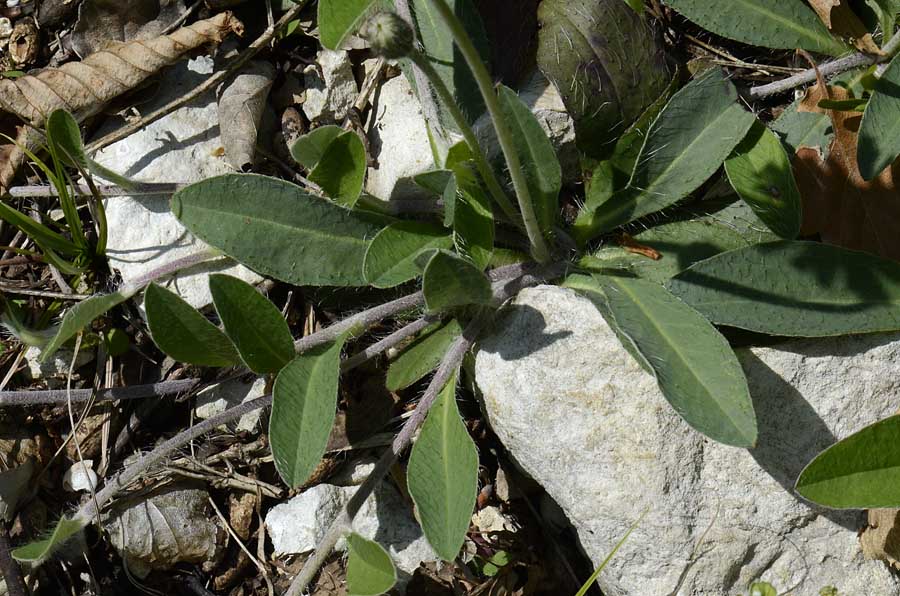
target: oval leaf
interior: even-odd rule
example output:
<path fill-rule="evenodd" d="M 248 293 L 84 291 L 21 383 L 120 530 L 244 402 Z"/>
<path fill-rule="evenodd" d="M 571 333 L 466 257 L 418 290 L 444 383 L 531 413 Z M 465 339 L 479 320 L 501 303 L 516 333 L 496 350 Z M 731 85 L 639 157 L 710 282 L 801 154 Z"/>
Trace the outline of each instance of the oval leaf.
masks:
<path fill-rule="evenodd" d="M 426 538 L 437 554 L 446 561 L 453 561 L 462 547 L 472 516 L 477 494 L 478 472 L 478 457 L 477 450 L 459 414 L 455 400 L 456 380 L 454 375 L 443 389 L 430 411 L 410 455 L 407 471 L 407 484 Z"/>
<path fill-rule="evenodd" d="M 454 244 L 451 236 L 441 227 L 426 223 L 413 221 L 401 221 L 390 225 L 379 232 L 371 242 L 365 255 L 364 268 L 364 276 L 368 283 L 378 288 L 390 288 L 415 278 L 422 272 L 415 259 L 424 251 L 432 249 L 449 249 Z"/>
<path fill-rule="evenodd" d="M 311 171 L 318 164 L 331 142 L 340 135 L 345 132 L 342 128 L 336 125 L 326 125 L 315 129 L 302 136 L 291 146 L 290 151 L 293 158 L 301 165 Z"/>
<path fill-rule="evenodd" d="M 357 202 L 363 187 L 367 166 L 367 155 L 365 147 L 362 141 L 356 133 L 351 131 L 340 134 L 330 142 L 316 165 L 309 175 L 309 179 L 321 187 L 325 194 L 341 205 L 351 208 Z"/>
<path fill-rule="evenodd" d="M 50 537 L 17 548 L 11 551 L 12 556 L 16 561 L 31 563 L 36 565 L 41 563 L 57 550 L 70 538 L 80 531 L 85 525 L 84 521 L 76 519 L 61 518 L 55 527 Z"/>
<path fill-rule="evenodd" d="M 504 117 L 511 129 L 514 143 L 519 155 L 536 216 L 541 230 L 545 236 L 550 234 L 555 223 L 559 206 L 558 202 L 562 183 L 562 176 L 560 163 L 550 140 L 531 110 L 525 105 L 514 91 L 502 85 L 498 90 Z"/>
<path fill-rule="evenodd" d="M 715 68 L 694 80 L 677 92 L 656 118 L 645 139 L 627 188 L 600 205 L 578 231 L 580 243 L 588 240 L 598 233 L 606 232 L 643 216 L 669 207 L 695 190 L 715 172 L 734 148 L 744 137 L 755 120 L 755 116 L 737 104 L 737 93 L 732 83 L 726 79 L 720 69 Z"/>
<path fill-rule="evenodd" d="M 818 504 L 838 509 L 900 508 L 900 416 L 894 416 L 875 423 L 836 443 L 821 453 L 804 469 L 796 483 L 796 491 L 805 498 Z"/>
<path fill-rule="evenodd" d="M 396 391 L 406 388 L 436 369 L 450 345 L 454 340 L 462 334 L 462 327 L 455 319 L 429 333 L 424 333 L 406 348 L 397 359 L 390 364 L 387 375 L 386 386 L 391 391 Z"/>
<path fill-rule="evenodd" d="M 303 353 L 283 368 L 276 378 L 273 390 L 273 407 L 269 426 L 271 445 L 276 469 L 286 484 L 292 488 L 302 485 L 310 476 L 323 457 L 336 415 L 340 359 L 344 337 L 335 342 L 318 347 Z"/>
<path fill-rule="evenodd" d="M 849 48 L 831 34 L 813 11 L 800 0 L 732 0 L 728 2 L 711 2 L 707 0 L 666 0 L 666 4 L 703 28 L 724 37 L 752 45 L 778 49 L 792 49 L 801 48 L 811 51 L 834 55 L 845 53 Z"/>
<path fill-rule="evenodd" d="M 491 283 L 484 273 L 470 262 L 447 250 L 438 250 L 429 260 L 423 273 L 423 290 L 427 309 L 432 312 L 452 307 L 473 304 L 488 304 L 492 298 Z"/>
<path fill-rule="evenodd" d="M 366 15 L 374 0 L 318 0 L 317 22 L 319 27 L 320 40 L 323 46 L 332 50 L 339 49 L 341 45 L 348 36 L 354 33 Z"/>
<path fill-rule="evenodd" d="M 114 293 L 94 296 L 76 304 L 67 310 L 55 335 L 42 350 L 40 358 L 42 362 L 48 362 L 52 355 L 70 339 L 93 321 L 114 307 L 131 297 L 131 293 L 113 292 Z"/>
<path fill-rule="evenodd" d="M 791 162 L 778 137 L 757 119 L 744 139 L 725 162 L 725 170 L 733 188 L 771 230 L 781 238 L 792 239 L 799 233 L 801 224 L 801 199 L 792 169 Z"/>
<path fill-rule="evenodd" d="M 693 265 L 666 284 L 670 291 L 715 323 L 773 335 L 816 337 L 895 330 L 900 329 L 900 263 L 871 255 L 815 242 L 783 241 L 756 245 L 723 253 Z"/>
<path fill-rule="evenodd" d="M 494 247 L 494 222 L 490 199 L 480 183 L 471 163 L 467 162 L 458 164 L 453 168 L 457 194 L 454 211 L 453 225 L 455 246 L 458 252 L 467 257 L 480 269 L 485 269 L 491 261 Z"/>
<path fill-rule="evenodd" d="M 144 302 L 148 325 L 152 338 L 161 351 L 178 361 L 207 366 L 229 366 L 239 363 L 240 359 L 232 343 L 222 331 L 176 294 L 155 284 L 150 284 L 145 293 Z"/>
<path fill-rule="evenodd" d="M 58 109 L 53 111 L 47 119 L 46 130 L 48 143 L 51 149 L 62 162 L 68 165 L 78 164 L 85 172 L 89 166 L 89 161 L 85 154 L 79 125 L 72 115 L 64 110 Z"/>
<path fill-rule="evenodd" d="M 757 440 L 756 418 L 743 369 L 725 338 L 700 314 L 674 297 L 663 287 L 655 283 L 634 278 L 594 276 L 602 293 L 599 297 L 588 295 L 594 300 L 604 300 L 616 326 L 641 356 L 645 367 L 653 371 L 663 394 L 678 414 L 692 427 L 713 440 L 732 446 L 752 448 Z"/>
<path fill-rule="evenodd" d="M 306 193 L 298 186 L 278 179 L 252 174 L 235 174 L 210 178 L 181 190 L 172 197 L 172 212 L 194 235 L 258 272 L 295 285 L 363 286 L 362 266 L 368 239 L 375 235 L 382 226 L 371 216 L 358 214 Z"/>
<path fill-rule="evenodd" d="M 221 274 L 212 274 L 209 279 L 209 285 L 216 310 L 222 322 L 225 332 L 234 344 L 243 361 L 253 371 L 261 374 L 277 372 L 294 357 L 293 339 L 288 326 L 278 309 L 252 286 L 237 278 Z"/>
<path fill-rule="evenodd" d="M 895 161 L 900 153 L 900 56 L 894 56 L 887 69 L 875 84 L 875 89 L 862 117 L 859 134 L 857 159 L 860 172 L 865 180 L 872 180 Z"/>
<path fill-rule="evenodd" d="M 393 587 L 397 578 L 396 570 L 389 555 L 382 546 L 355 533 L 351 533 L 347 538 L 349 554 L 346 575 L 348 596 L 376 596 L 385 593 Z"/>

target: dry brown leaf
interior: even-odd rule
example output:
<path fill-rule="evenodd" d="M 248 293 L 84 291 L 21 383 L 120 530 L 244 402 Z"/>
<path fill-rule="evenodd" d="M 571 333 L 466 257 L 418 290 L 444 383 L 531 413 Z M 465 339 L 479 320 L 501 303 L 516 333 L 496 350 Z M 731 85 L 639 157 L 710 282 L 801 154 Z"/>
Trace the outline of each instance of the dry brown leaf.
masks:
<path fill-rule="evenodd" d="M 835 34 L 839 36 L 851 39 L 859 51 L 876 54 L 883 54 L 860 19 L 851 9 L 844 0 L 810 0 L 810 4 L 827 28 Z"/>
<path fill-rule="evenodd" d="M 267 99 L 275 77 L 275 68 L 268 61 L 251 61 L 236 76 L 222 86 L 218 95 L 218 112 L 222 141 L 225 147 L 225 157 L 229 164 L 238 171 L 248 171 L 254 162 L 259 129 L 266 106 Z"/>
<path fill-rule="evenodd" d="M 207 44 L 220 42 L 231 33 L 241 34 L 244 26 L 229 12 L 224 12 L 154 39 L 114 44 L 89 56 L 84 61 L 66 63 L 60 67 L 43 69 L 34 74 L 14 79 L 0 79 L 0 109 L 16 116 L 34 128 L 41 128 L 51 112 L 57 109 L 66 109 L 80 121 L 99 112 L 107 102 L 139 85 L 162 68 L 176 62 L 187 52 Z M 9 159 L 0 163 L 0 190 L 6 191 L 25 157 L 20 148 L 15 147 L 9 151 Z M 34 147 L 34 132 L 27 127 L 19 127 L 15 135 L 19 143 L 28 147 Z"/>
<path fill-rule="evenodd" d="M 126 2 L 119 0 L 86 0 L 79 6 L 78 19 L 68 39 L 78 55 L 84 57 L 104 47 L 111 41 L 123 42 L 141 39 L 150 39 L 160 35 L 184 13 L 185 8 L 182 0 L 130 0 Z"/>
<path fill-rule="evenodd" d="M 851 98 L 849 92 L 842 87 L 830 87 L 821 81 L 809 89 L 798 110 L 826 114 L 831 118 L 835 132 L 827 159 L 823 160 L 819 148 L 800 147 L 794 159 L 794 171 L 803 201 L 803 235 L 820 234 L 823 241 L 850 249 L 861 250 L 887 257 L 900 260 L 900 194 L 895 183 L 895 177 L 900 177 L 900 161 L 896 162 L 871 181 L 865 181 L 857 168 L 857 140 L 861 117 L 860 113 L 820 108 L 818 104 L 824 99 L 843 100 Z"/>
<path fill-rule="evenodd" d="M 900 569 L 900 509 L 874 509 L 868 511 L 868 525 L 859 537 L 863 553 L 867 558 L 885 561 L 893 567 Z"/>

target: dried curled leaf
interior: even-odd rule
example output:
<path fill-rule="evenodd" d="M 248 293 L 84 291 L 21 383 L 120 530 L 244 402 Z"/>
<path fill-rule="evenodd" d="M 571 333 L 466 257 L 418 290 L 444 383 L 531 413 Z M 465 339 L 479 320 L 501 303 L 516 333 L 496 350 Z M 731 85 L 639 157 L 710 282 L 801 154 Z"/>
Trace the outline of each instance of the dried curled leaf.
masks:
<path fill-rule="evenodd" d="M 863 553 L 867 558 L 880 560 L 884 561 L 896 569 L 900 569 L 900 509 L 873 509 L 868 511 L 868 522 L 867 526 L 860 535 L 860 542 Z"/>
<path fill-rule="evenodd" d="M 0 108 L 14 114 L 35 127 L 41 127 L 54 109 L 66 109 L 80 120 L 99 111 L 105 103 L 137 86 L 160 69 L 179 60 L 184 53 L 208 43 L 219 43 L 230 33 L 242 34 L 243 26 L 230 12 L 223 12 L 210 19 L 200 21 L 169 34 L 148 40 L 114 44 L 87 57 L 84 61 L 67 63 L 58 68 L 47 68 L 34 75 L 0 80 Z"/>
<path fill-rule="evenodd" d="M 853 11 L 845 0 L 810 0 L 810 4 L 825 26 L 834 34 L 851 39 L 859 51 L 876 54 L 882 53 L 863 23 L 859 17 Z"/>

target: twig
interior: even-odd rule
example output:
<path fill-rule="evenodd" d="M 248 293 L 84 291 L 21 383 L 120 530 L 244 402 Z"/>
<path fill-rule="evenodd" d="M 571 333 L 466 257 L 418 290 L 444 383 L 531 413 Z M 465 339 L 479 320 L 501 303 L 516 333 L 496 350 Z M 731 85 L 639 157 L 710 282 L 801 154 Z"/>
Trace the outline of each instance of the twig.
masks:
<path fill-rule="evenodd" d="M 4 521 L 0 521 L 0 567 L 6 586 L 7 592 L 9 596 L 27 596 L 29 592 L 25 584 L 21 569 L 18 564 L 10 555 L 10 544 L 8 530 Z"/>
<path fill-rule="evenodd" d="M 67 294 L 60 292 L 20 288 L 0 284 L 0 292 L 12 294 L 41 297 L 64 300 L 75 301 L 85 300 L 93 296 L 89 294 Z"/>
<path fill-rule="evenodd" d="M 409 445 L 414 435 L 424 421 L 428 412 L 441 391 L 459 367 L 466 353 L 472 346 L 478 334 L 487 321 L 488 316 L 482 315 L 477 317 L 467 326 L 462 335 L 453 342 L 448 350 L 419 403 L 392 443 L 391 447 L 379 460 L 370 474 L 360 486 L 329 527 L 324 537 L 320 540 L 316 550 L 307 560 L 287 591 L 286 596 L 299 596 L 304 591 L 328 556 L 339 539 L 350 525 L 353 518 L 399 457 Z"/>
<path fill-rule="evenodd" d="M 900 47 L 900 30 L 882 47 L 882 55 L 876 55 L 861 53 L 857 53 L 822 64 L 818 68 L 818 72 L 825 78 L 856 68 L 884 62 L 890 60 Z M 811 68 L 785 79 L 764 85 L 753 87 L 748 91 L 748 98 L 753 99 L 759 99 L 788 91 L 801 85 L 815 81 L 817 76 L 817 68 Z"/>
<path fill-rule="evenodd" d="M 100 194 L 105 197 L 152 195 L 164 195 L 173 194 L 188 185 L 184 183 L 136 183 L 133 188 L 128 189 L 115 185 L 101 185 L 95 186 Z M 11 197 L 18 198 L 33 198 L 56 197 L 60 195 L 54 186 L 42 185 L 25 185 L 10 188 L 8 192 Z M 70 187 L 74 195 L 86 197 L 92 196 L 92 191 L 89 185 L 81 184 Z"/>
<path fill-rule="evenodd" d="M 132 123 L 128 124 L 109 134 L 87 145 L 86 151 L 92 153 L 109 145 L 125 138 L 212 90 L 232 75 L 265 47 L 276 35 L 280 29 L 296 18 L 310 0 L 302 0 L 285 13 L 274 26 L 268 28 L 255 40 L 234 60 L 223 69 L 209 77 L 206 81 L 190 92 Z"/>
<path fill-rule="evenodd" d="M 104 389 L 96 391 L 96 402 L 139 399 L 153 397 L 158 397 L 187 392 L 194 388 L 200 383 L 200 379 L 191 378 L 182 380 L 164 381 L 159 383 Z M 43 404 L 65 403 L 67 399 L 67 390 L 9 391 L 0 391 L 0 406 L 25 406 Z M 71 402 L 77 402 L 88 401 L 95 393 L 95 389 L 72 389 L 71 394 Z"/>
<path fill-rule="evenodd" d="M 412 336 L 424 329 L 433 323 L 440 321 L 442 317 L 435 315 L 427 315 L 408 324 L 381 340 L 348 358 L 341 363 L 341 371 L 346 372 L 363 364 L 377 355 L 382 353 L 395 346 L 407 338 Z"/>

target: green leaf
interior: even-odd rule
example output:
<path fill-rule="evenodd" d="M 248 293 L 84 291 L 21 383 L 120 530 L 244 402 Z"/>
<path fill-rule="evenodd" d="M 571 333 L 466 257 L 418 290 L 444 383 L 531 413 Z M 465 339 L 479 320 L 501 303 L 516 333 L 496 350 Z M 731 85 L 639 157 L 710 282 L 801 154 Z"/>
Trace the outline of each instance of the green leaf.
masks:
<path fill-rule="evenodd" d="M 364 276 L 368 283 L 379 288 L 390 288 L 418 277 L 422 272 L 415 259 L 425 251 L 436 249 L 450 249 L 453 244 L 453 239 L 443 228 L 429 223 L 413 221 L 399 221 L 381 230 L 374 238 L 365 254 L 364 267 Z"/>
<path fill-rule="evenodd" d="M 582 226 L 579 239 L 581 241 L 672 205 L 694 191 L 716 171 L 753 124 L 755 116 L 738 105 L 736 90 L 719 69 L 712 69 L 677 92 L 654 122 L 645 139 L 628 187 L 600 206 Z"/>
<path fill-rule="evenodd" d="M 310 180 L 320 186 L 327 195 L 338 203 L 352 209 L 362 192 L 367 166 L 367 154 L 363 142 L 355 132 L 349 131 L 341 134 L 330 142 L 316 165 L 309 175 Z"/>
<path fill-rule="evenodd" d="M 754 447 L 757 437 L 756 419 L 745 376 L 738 360 L 725 338 L 702 316 L 670 294 L 666 289 L 655 283 L 637 279 L 621 277 L 594 276 L 601 290 L 601 297 L 589 296 L 595 301 L 605 299 L 614 323 L 631 342 L 644 361 L 644 365 L 653 371 L 663 394 L 678 414 L 692 427 L 713 440 L 736 447 Z"/>
<path fill-rule="evenodd" d="M 836 509 L 867 509 L 900 507 L 900 416 L 893 416 L 870 425 L 829 447 L 808 464 L 797 480 L 795 489 L 803 497 L 817 504 Z"/>
<path fill-rule="evenodd" d="M 477 494 L 478 472 L 478 455 L 477 450 L 460 417 L 455 398 L 456 380 L 454 375 L 443 389 L 431 409 L 410 455 L 407 471 L 408 490 L 415 504 L 423 531 L 430 545 L 441 558 L 453 562 L 462 547 L 472 516 Z"/>
<path fill-rule="evenodd" d="M 583 257 L 578 262 L 579 266 L 594 271 L 601 272 L 605 269 L 625 269 L 642 278 L 662 284 L 694 263 L 726 251 L 747 246 L 748 242 L 742 235 L 730 227 L 711 221 L 694 220 L 664 224 L 650 229 L 635 236 L 634 240 L 639 244 L 656 250 L 662 257 L 657 261 L 643 255 L 629 252 L 619 247 L 603 248 L 594 254 Z"/>
<path fill-rule="evenodd" d="M 724 37 L 752 45 L 778 49 L 793 49 L 800 48 L 810 51 L 839 56 L 850 49 L 830 33 L 815 13 L 800 0 L 732 0 L 728 2 L 710 2 L 706 0 L 666 0 L 666 4 L 703 28 Z"/>
<path fill-rule="evenodd" d="M 382 546 L 355 533 L 350 533 L 347 538 L 349 554 L 346 575 L 348 596 L 377 596 L 386 592 L 392 588 L 396 582 L 397 574 L 390 556 Z"/>
<path fill-rule="evenodd" d="M 798 112 L 799 99 L 785 109 L 775 122 L 771 126 L 772 130 L 779 135 L 787 150 L 792 155 L 801 147 L 819 148 L 823 155 L 827 157 L 832 140 L 833 132 L 832 122 L 826 113 Z"/>
<path fill-rule="evenodd" d="M 749 596 L 778 596 L 777 590 L 772 585 L 767 582 L 753 582 L 749 588 Z"/>
<path fill-rule="evenodd" d="M 863 115 L 859 132 L 857 160 L 860 172 L 865 180 L 872 180 L 895 161 L 900 153 L 900 57 L 894 56 L 887 69 L 875 84 L 875 90 Z"/>
<path fill-rule="evenodd" d="M 177 192 L 172 198 L 172 212 L 197 237 L 258 272 L 295 285 L 364 286 L 366 282 L 361 272 L 368 241 L 382 227 L 373 216 L 355 213 L 309 194 L 296 185 L 278 179 L 252 174 L 233 174 L 206 179 Z"/>
<path fill-rule="evenodd" d="M 68 255 L 76 255 L 80 253 L 80 248 L 71 241 L 10 206 L 4 200 L 0 200 L 0 219 L 12 225 L 21 230 L 39 246 L 43 251 L 54 251 Z"/>
<path fill-rule="evenodd" d="M 420 187 L 439 197 L 443 196 L 446 188 L 453 176 L 453 172 L 445 169 L 436 169 L 427 171 L 412 177 L 413 182 Z"/>
<path fill-rule="evenodd" d="M 546 237 L 550 234 L 555 223 L 559 208 L 559 195 L 562 183 L 561 167 L 551 142 L 533 113 L 514 91 L 505 86 L 501 85 L 499 89 L 499 97 L 504 116 L 512 131 L 514 144 L 518 151 L 537 219 L 541 230 Z"/>
<path fill-rule="evenodd" d="M 398 391 L 411 385 L 424 377 L 430 372 L 437 368 L 450 345 L 458 337 L 462 334 L 462 326 L 454 319 L 429 333 L 424 333 L 406 348 L 398 358 L 391 363 L 387 373 L 386 386 L 391 391 Z"/>
<path fill-rule="evenodd" d="M 145 307 L 148 325 L 153 339 L 159 349 L 177 361 L 200 365 L 221 367 L 234 365 L 241 361 L 230 340 L 222 331 L 176 294 L 156 284 L 151 284 L 145 292 Z"/>
<path fill-rule="evenodd" d="M 472 125 L 485 110 L 485 105 L 472 73 L 454 42 L 451 32 L 434 7 L 432 0 L 411 0 L 409 3 L 418 38 L 423 47 L 424 54 L 431 63 L 438 76 L 445 84 L 463 113 Z M 471 0 L 445 0 L 448 6 L 460 20 L 485 63 L 489 62 L 490 54 L 486 33 L 478 11 Z M 440 123 L 445 129 L 458 132 L 457 125 L 446 111 L 446 107 L 441 106 Z"/>
<path fill-rule="evenodd" d="M 670 80 L 662 48 L 650 26 L 621 0 L 542 0 L 538 10 L 538 18 L 541 24 L 538 34 L 537 63 L 543 74 L 555 85 L 575 123 L 576 138 L 579 149 L 593 158 L 601 159 L 627 126 L 637 119 L 644 109 L 660 96 Z"/>
<path fill-rule="evenodd" d="M 457 196 L 453 221 L 453 238 L 457 251 L 468 258 L 480 269 L 485 269 L 490 262 L 494 247 L 494 223 L 491 200 L 485 191 L 471 163 L 461 163 L 454 167 Z"/>
<path fill-rule="evenodd" d="M 373 4 L 375 0 L 318 0 L 317 22 L 319 27 L 320 40 L 323 46 L 332 50 L 337 50 L 348 36 L 354 33 L 368 12 L 369 7 Z"/>
<path fill-rule="evenodd" d="M 322 158 L 326 150 L 332 141 L 345 132 L 340 126 L 334 125 L 326 125 L 315 129 L 302 136 L 291 146 L 290 151 L 292 156 L 297 162 L 308 170 L 312 170 L 319 162 Z"/>
<path fill-rule="evenodd" d="M 715 323 L 773 335 L 815 337 L 900 330 L 900 264 L 880 257 L 815 242 L 782 241 L 756 245 L 723 253 L 693 265 L 667 283 L 669 290 Z"/>
<path fill-rule="evenodd" d="M 52 155 L 67 165 L 76 165 L 83 170 L 92 172 L 112 183 L 127 189 L 133 188 L 137 185 L 135 181 L 118 174 L 87 157 L 83 143 L 79 126 L 74 117 L 68 112 L 61 109 L 52 111 L 46 122 L 46 130 L 49 147 Z"/>
<path fill-rule="evenodd" d="M 438 250 L 429 260 L 423 273 L 423 289 L 427 311 L 434 312 L 457 306 L 473 304 L 489 304 L 492 298 L 491 283 L 484 273 L 470 262 L 447 250 Z"/>
<path fill-rule="evenodd" d="M 643 0 L 624 0 L 627 5 L 638 14 L 641 15 L 644 13 L 644 9 Z"/>
<path fill-rule="evenodd" d="M 743 140 L 724 163 L 726 172 L 733 188 L 771 230 L 782 238 L 793 239 L 799 234 L 801 223 L 801 202 L 799 190 L 795 181 L 790 160 L 778 137 L 761 122 L 757 120 Z"/>
<path fill-rule="evenodd" d="M 273 405 L 269 428 L 272 451 L 276 468 L 281 477 L 289 487 L 296 488 L 306 481 L 319 463 L 325 452 L 336 414 L 340 360 L 340 356 L 344 341 L 344 336 L 333 343 L 314 348 L 300 355 L 281 370 L 276 379 L 273 390 Z"/>
<path fill-rule="evenodd" d="M 253 371 L 261 374 L 277 372 L 294 357 L 293 339 L 288 326 L 278 309 L 252 286 L 237 278 L 221 274 L 214 274 L 209 277 L 209 285 L 216 310 L 222 322 L 225 332 L 233 343 L 245 364 Z"/>
<path fill-rule="evenodd" d="M 43 562 L 69 539 L 81 530 L 84 526 L 83 521 L 67 518 L 61 518 L 48 538 L 22 546 L 11 551 L 12 558 L 20 562 L 39 564 Z"/>
<path fill-rule="evenodd" d="M 55 335 L 42 350 L 40 358 L 41 362 L 48 362 L 52 355 L 68 341 L 85 327 L 112 308 L 130 298 L 135 293 L 112 292 L 114 293 L 93 296 L 76 304 L 67 310 Z"/>

